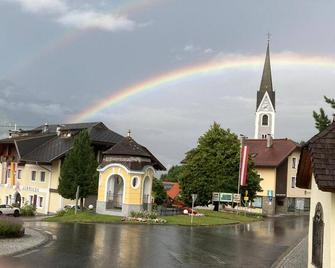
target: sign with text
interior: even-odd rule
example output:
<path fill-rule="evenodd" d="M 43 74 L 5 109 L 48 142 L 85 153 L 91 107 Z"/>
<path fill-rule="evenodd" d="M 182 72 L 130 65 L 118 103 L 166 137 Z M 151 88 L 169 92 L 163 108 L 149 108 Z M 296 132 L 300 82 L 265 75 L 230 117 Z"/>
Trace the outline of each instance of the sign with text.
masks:
<path fill-rule="evenodd" d="M 229 193 L 220 193 L 220 202 L 232 202 L 233 200 L 233 194 Z"/>
<path fill-rule="evenodd" d="M 220 197 L 220 193 L 218 192 L 213 192 L 212 195 L 212 201 L 214 202 L 218 202 Z"/>
<path fill-rule="evenodd" d="M 233 202 L 236 203 L 240 203 L 241 199 L 241 195 L 239 194 L 233 194 Z"/>

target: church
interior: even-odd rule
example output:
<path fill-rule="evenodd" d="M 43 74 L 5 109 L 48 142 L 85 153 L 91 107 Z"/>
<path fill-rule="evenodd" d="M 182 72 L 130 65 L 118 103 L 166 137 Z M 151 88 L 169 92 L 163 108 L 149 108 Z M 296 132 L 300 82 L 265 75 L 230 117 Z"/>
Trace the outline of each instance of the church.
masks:
<path fill-rule="evenodd" d="M 296 178 L 297 170 L 300 154 L 301 146 L 289 138 L 275 138 L 276 108 L 276 93 L 273 87 L 270 57 L 270 44 L 268 39 L 265 59 L 261 81 L 259 90 L 257 91 L 255 121 L 255 133 L 253 139 L 246 139 L 245 142 L 249 149 L 249 155 L 254 162 L 256 170 L 263 179 L 261 182 L 262 192 L 257 193 L 257 198 L 253 201 L 253 206 L 262 210 L 262 213 L 266 215 L 283 214 L 309 211 L 310 201 L 310 190 L 306 189 L 297 188 L 296 183 Z"/>

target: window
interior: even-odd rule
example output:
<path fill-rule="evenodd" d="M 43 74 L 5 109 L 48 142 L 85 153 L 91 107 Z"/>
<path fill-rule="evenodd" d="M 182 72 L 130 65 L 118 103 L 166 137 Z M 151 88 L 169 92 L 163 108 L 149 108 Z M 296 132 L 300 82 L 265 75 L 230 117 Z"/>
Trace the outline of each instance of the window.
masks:
<path fill-rule="evenodd" d="M 137 188 L 139 185 L 139 178 L 137 177 L 133 177 L 132 180 L 131 184 L 133 188 Z"/>
<path fill-rule="evenodd" d="M 269 119 L 268 114 L 267 116 L 266 114 L 262 116 L 262 126 L 268 126 L 268 125 L 269 121 L 268 123 Z"/>
<path fill-rule="evenodd" d="M 266 139 L 267 137 L 267 135 L 266 134 L 262 134 L 262 139 Z"/>
<path fill-rule="evenodd" d="M 4 203 L 8 204 L 9 203 L 9 199 L 7 195 L 6 198 L 6 202 Z"/>
<path fill-rule="evenodd" d="M 32 205 L 33 203 L 33 196 L 31 194 L 29 197 L 29 204 Z"/>
<path fill-rule="evenodd" d="M 23 196 L 21 199 L 21 203 L 24 205 L 25 198 Z"/>
<path fill-rule="evenodd" d="M 10 178 L 11 170 L 12 169 L 7 169 L 6 178 L 9 179 Z"/>
<path fill-rule="evenodd" d="M 41 171 L 40 176 L 40 180 L 41 182 L 45 182 L 45 177 L 46 173 L 43 171 Z"/>
<path fill-rule="evenodd" d="M 292 177 L 291 184 L 291 188 L 296 188 L 296 177 Z"/>
<path fill-rule="evenodd" d="M 292 159 L 292 168 L 295 169 L 296 167 L 296 159 L 294 156 Z"/>
<path fill-rule="evenodd" d="M 23 178 L 21 177 L 22 175 L 22 170 L 18 170 L 17 177 L 19 179 Z"/>
<path fill-rule="evenodd" d="M 31 176 L 31 180 L 34 181 L 36 180 L 36 171 L 32 171 Z"/>
<path fill-rule="evenodd" d="M 8 205 L 12 204 L 11 203 L 12 197 L 10 194 L 8 197 L 9 201 L 8 199 Z"/>
<path fill-rule="evenodd" d="M 39 207 L 43 207 L 43 197 L 40 196 L 39 199 Z"/>

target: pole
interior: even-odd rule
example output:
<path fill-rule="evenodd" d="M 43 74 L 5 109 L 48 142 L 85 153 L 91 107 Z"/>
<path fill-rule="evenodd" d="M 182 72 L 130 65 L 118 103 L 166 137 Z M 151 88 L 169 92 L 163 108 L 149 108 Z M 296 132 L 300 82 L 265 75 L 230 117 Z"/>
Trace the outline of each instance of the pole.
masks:
<path fill-rule="evenodd" d="M 75 214 L 77 214 L 78 206 L 79 192 L 80 185 L 79 187 L 79 185 L 77 186 L 76 197 L 75 212 Z"/>
<path fill-rule="evenodd" d="M 237 206 L 237 213 L 239 208 L 239 207 L 241 203 L 240 188 L 241 170 L 242 156 L 242 152 L 245 141 L 245 136 L 241 134 L 240 137 L 240 141 L 241 145 L 240 150 L 240 159 L 239 170 L 238 187 L 238 194 L 240 197 L 240 201 Z"/>
<path fill-rule="evenodd" d="M 192 206 L 191 219 L 191 225 L 193 225 L 193 212 L 194 204 L 194 200 L 192 197 Z"/>

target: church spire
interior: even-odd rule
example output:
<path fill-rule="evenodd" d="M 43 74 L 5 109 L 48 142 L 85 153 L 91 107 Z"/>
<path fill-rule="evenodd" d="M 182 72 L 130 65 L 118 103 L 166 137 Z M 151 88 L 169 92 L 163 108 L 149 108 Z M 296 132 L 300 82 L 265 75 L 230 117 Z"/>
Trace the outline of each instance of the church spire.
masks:
<path fill-rule="evenodd" d="M 273 90 L 271 69 L 270 58 L 269 39 L 270 35 L 268 33 L 268 39 L 265 59 L 262 77 L 259 90 L 257 92 L 256 116 L 255 125 L 255 139 L 264 139 L 270 135 L 274 138 L 275 120 L 276 111 L 275 108 L 275 91 Z"/>
<path fill-rule="evenodd" d="M 270 59 L 269 42 L 269 38 L 268 41 L 266 53 L 266 54 L 263 71 L 261 83 L 260 87 L 260 91 L 264 93 L 267 92 L 272 92 L 273 90 L 272 81 L 271 68 Z"/>
<path fill-rule="evenodd" d="M 265 94 L 267 92 L 270 98 L 273 107 L 275 110 L 275 93 L 273 89 L 272 78 L 271 68 L 270 57 L 270 50 L 269 46 L 270 40 L 270 34 L 268 34 L 267 47 L 266 51 L 266 55 L 264 64 L 262 77 L 259 90 L 257 93 L 257 100 L 256 109 L 258 109 Z"/>

